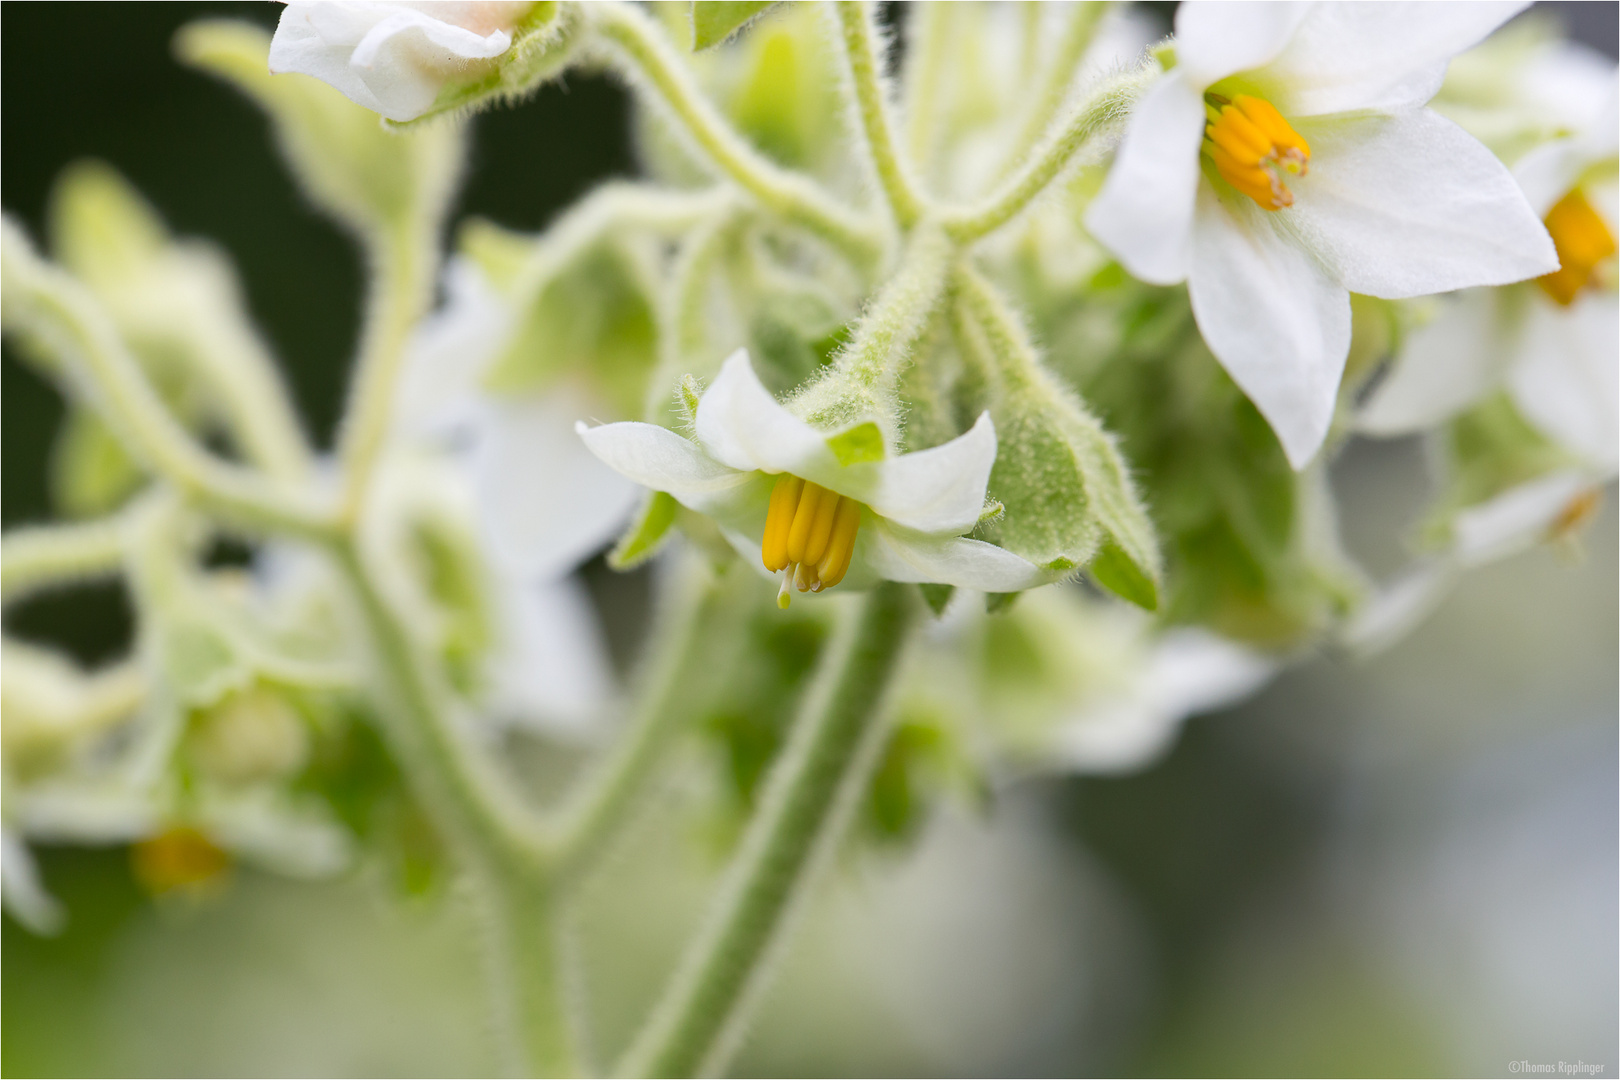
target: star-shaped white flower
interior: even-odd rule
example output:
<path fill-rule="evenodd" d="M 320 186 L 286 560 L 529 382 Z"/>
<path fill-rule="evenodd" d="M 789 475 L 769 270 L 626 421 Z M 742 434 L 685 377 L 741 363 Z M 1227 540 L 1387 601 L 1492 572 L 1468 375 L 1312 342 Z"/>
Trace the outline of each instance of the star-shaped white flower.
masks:
<path fill-rule="evenodd" d="M 1561 259 L 1561 268 L 1536 282 L 1509 288 L 1471 290 L 1446 299 L 1438 316 L 1409 335 L 1390 371 L 1358 415 L 1358 429 L 1372 435 L 1400 435 L 1437 426 L 1499 387 L 1505 388 L 1524 417 L 1578 459 L 1600 483 L 1620 468 L 1620 297 L 1616 288 L 1616 208 L 1620 193 L 1615 177 L 1620 157 L 1620 87 L 1612 64 L 1605 76 L 1588 83 L 1588 93 L 1603 103 L 1586 128 L 1528 153 L 1514 169 L 1535 212 L 1543 214 Z"/>
<path fill-rule="evenodd" d="M 447 2 L 392 0 L 292 0 L 283 11 L 270 47 L 269 62 L 272 74 L 295 72 L 310 75 L 335 87 L 355 103 L 397 122 L 414 119 L 429 111 L 450 79 L 464 76 L 471 65 L 499 57 L 511 47 L 514 29 L 533 6 L 531 0 Z"/>
<path fill-rule="evenodd" d="M 1108 179 L 1086 214 L 1087 227 L 1138 278 L 1162 285 L 1186 280 L 1198 325 L 1213 353 L 1266 417 L 1296 468 L 1312 459 L 1327 433 L 1350 340 L 1349 292 L 1396 299 L 1521 280 L 1557 269 L 1553 246 L 1508 171 L 1477 140 L 1424 106 L 1440 87 L 1449 57 L 1481 40 L 1523 4 L 1184 3 L 1176 13 L 1175 65 L 1139 102 Z"/>
<path fill-rule="evenodd" d="M 980 521 L 996 449 L 995 431 L 987 413 L 966 434 L 931 449 L 889 457 L 865 441 L 819 431 L 780 404 L 759 381 L 744 349 L 727 359 L 718 377 L 697 404 L 693 439 L 647 423 L 577 424 L 577 431 L 593 453 L 622 474 L 714 519 L 737 551 L 781 577 L 784 602 L 790 585 L 812 592 L 844 582 L 858 589 L 882 580 L 949 584 L 995 592 L 1019 591 L 1047 580 L 1037 567 L 997 546 L 963 537 Z M 859 441 L 862 453 L 846 449 Z"/>

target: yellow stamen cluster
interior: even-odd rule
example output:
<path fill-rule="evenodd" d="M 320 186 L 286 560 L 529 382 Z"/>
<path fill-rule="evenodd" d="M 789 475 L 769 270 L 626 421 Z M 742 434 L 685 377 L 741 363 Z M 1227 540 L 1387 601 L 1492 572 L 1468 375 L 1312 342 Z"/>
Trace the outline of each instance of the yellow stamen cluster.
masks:
<path fill-rule="evenodd" d="M 1603 492 L 1602 487 L 1594 487 L 1578 493 L 1566 504 L 1548 528 L 1548 539 L 1556 541 L 1570 539 L 1595 517 L 1602 504 Z"/>
<path fill-rule="evenodd" d="M 762 544 L 762 560 L 766 569 L 783 575 L 778 601 L 779 607 L 788 607 L 791 587 L 803 592 L 816 592 L 838 585 L 849 568 L 861 520 L 862 504 L 798 477 L 783 474 L 772 490 Z"/>
<path fill-rule="evenodd" d="M 132 867 L 136 878 L 151 894 L 160 895 L 180 890 L 195 891 L 214 883 L 229 867 L 229 856 L 200 830 L 187 826 L 176 826 L 136 843 L 131 850 Z"/>
<path fill-rule="evenodd" d="M 1302 176 L 1308 172 L 1310 147 L 1268 100 L 1240 94 L 1229 100 L 1214 94 L 1206 95 L 1205 109 L 1208 120 L 1203 148 L 1225 181 L 1267 210 L 1276 211 L 1292 205 L 1294 198 L 1280 173 Z"/>
<path fill-rule="evenodd" d="M 1571 304 L 1592 279 L 1597 265 L 1617 252 L 1616 240 L 1605 222 L 1577 187 L 1564 196 L 1547 214 L 1544 221 L 1554 243 L 1561 268 L 1538 279 L 1543 290 L 1562 306 Z"/>

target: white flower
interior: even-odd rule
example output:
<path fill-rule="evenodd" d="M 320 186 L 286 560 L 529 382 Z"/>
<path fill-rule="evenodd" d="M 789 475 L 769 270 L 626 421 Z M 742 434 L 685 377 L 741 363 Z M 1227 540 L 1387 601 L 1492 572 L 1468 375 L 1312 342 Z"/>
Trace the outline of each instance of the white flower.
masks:
<path fill-rule="evenodd" d="M 641 494 L 638 487 L 598 461 L 573 434 L 574 419 L 595 409 L 587 390 L 570 384 L 531 398 L 500 398 L 482 391 L 481 379 L 512 333 L 515 314 L 470 260 L 453 259 L 446 273 L 447 305 L 419 327 L 406 362 L 395 404 L 395 438 L 409 444 L 434 443 L 446 451 L 471 499 L 479 540 L 496 593 L 498 647 L 489 659 L 489 708 L 503 717 L 543 722 L 554 729 L 580 730 L 598 715 L 612 688 L 611 671 L 601 633 L 582 584 L 570 574 L 617 535 Z"/>
<path fill-rule="evenodd" d="M 1566 448 L 1600 480 L 1614 475 L 1620 462 L 1620 306 L 1615 275 L 1617 129 L 1620 125 L 1620 86 L 1611 65 L 1604 80 L 1588 89 L 1604 103 L 1588 128 L 1527 153 L 1515 170 L 1535 211 L 1544 215 L 1561 259 L 1561 268 L 1534 283 L 1508 288 L 1470 290 L 1445 300 L 1440 314 L 1409 336 L 1389 373 L 1360 411 L 1357 428 L 1372 435 L 1398 435 L 1435 427 L 1499 387 L 1505 387 L 1520 412 L 1546 436 Z"/>
<path fill-rule="evenodd" d="M 782 578 L 782 603 L 791 584 L 803 591 L 820 591 L 848 578 L 852 587 L 865 587 L 879 580 L 944 583 L 996 592 L 1024 590 L 1045 580 L 1039 568 L 996 546 L 962 537 L 979 521 L 997 448 L 993 426 L 987 413 L 967 433 L 938 447 L 888 458 L 842 463 L 831 438 L 791 413 L 760 383 L 744 350 L 733 353 L 697 406 L 693 439 L 645 422 L 576 427 L 591 451 L 622 474 L 715 519 L 734 548 Z"/>
<path fill-rule="evenodd" d="M 468 76 L 480 62 L 497 58 L 511 47 L 514 29 L 533 5 L 529 0 L 518 2 L 409 2 L 373 0 L 293 0 L 283 11 L 268 54 L 271 73 L 306 73 L 335 87 L 352 101 L 397 122 L 411 120 L 429 111 L 448 81 Z"/>
<path fill-rule="evenodd" d="M 1449 57 L 1475 43 L 1523 6 L 1518 4 L 1188 3 L 1176 13 L 1175 66 L 1140 100 L 1105 186 L 1086 213 L 1087 227 L 1139 278 L 1162 285 L 1187 280 L 1195 317 L 1211 350 L 1269 421 L 1296 468 L 1313 458 L 1328 430 L 1350 340 L 1349 292 L 1399 298 L 1520 280 L 1556 269 L 1553 247 L 1508 171 L 1476 140 L 1424 106 L 1440 87 Z"/>

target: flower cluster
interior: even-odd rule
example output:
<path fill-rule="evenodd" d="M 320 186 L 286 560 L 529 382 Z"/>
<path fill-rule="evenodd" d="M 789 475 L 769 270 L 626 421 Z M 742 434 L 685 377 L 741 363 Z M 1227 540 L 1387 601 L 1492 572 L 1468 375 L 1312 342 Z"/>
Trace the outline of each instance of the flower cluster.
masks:
<path fill-rule="evenodd" d="M 748 816 L 730 888 L 620 1070 L 664 1075 L 719 1068 L 747 980 L 853 790 L 878 834 L 907 834 L 936 796 L 1035 768 L 1132 769 L 1165 749 L 1182 719 L 1247 695 L 1302 650 L 1333 637 L 1388 642 L 1467 568 L 1532 543 L 1573 537 L 1619 469 L 1616 70 L 1526 22 L 1510 29 L 1535 46 L 1500 53 L 1497 32 L 1524 4 L 1183 3 L 1167 40 L 1137 12 L 1100 5 L 919 5 L 893 86 L 876 9 L 870 4 L 385 3 L 288 3 L 273 37 L 241 23 L 195 23 L 176 42 L 181 59 L 236 86 L 265 110 L 300 190 L 361 244 L 373 276 L 350 406 L 330 460 L 313 450 L 222 255 L 174 235 L 110 166 L 83 165 L 63 175 L 44 252 L 8 217 L 1 262 L 5 333 L 69 403 L 52 482 L 68 521 L 5 534 L 5 600 L 112 574 L 129 581 L 139 620 L 129 656 L 92 672 L 36 642 L 5 641 L 5 903 L 41 931 L 62 917 L 28 860 L 27 840 L 131 843 L 135 874 L 153 893 L 206 897 L 238 859 L 308 875 L 381 860 L 408 890 L 460 873 L 522 965 L 557 961 L 541 934 L 517 932 L 529 904 L 560 911 L 678 732 L 703 731 L 725 813 Z M 469 219 L 439 251 L 466 152 L 466 117 L 578 70 L 608 70 L 632 86 L 642 178 L 602 184 L 536 237 Z M 1354 438 L 1414 434 L 1430 440 L 1439 475 L 1411 573 L 1380 589 L 1340 549 L 1327 462 Z M 650 622 L 643 675 L 621 685 L 580 566 L 602 574 L 651 565 L 658 602 L 609 611 L 610 623 Z M 514 1034 L 534 1065 L 586 1073 L 552 1015 Z M 532 806 L 510 745 L 582 770 Z M 565 1015 L 550 968 L 501 984 L 527 1010 Z M 247 538 L 248 566 L 219 567 L 209 545 Z"/>

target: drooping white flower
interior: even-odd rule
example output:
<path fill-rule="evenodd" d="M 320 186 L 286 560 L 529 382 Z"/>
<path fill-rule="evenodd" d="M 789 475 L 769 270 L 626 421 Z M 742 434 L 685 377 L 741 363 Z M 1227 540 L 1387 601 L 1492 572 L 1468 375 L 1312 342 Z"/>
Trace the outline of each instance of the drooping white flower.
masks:
<path fill-rule="evenodd" d="M 942 583 L 998 592 L 1023 590 L 1046 580 L 1038 568 L 1002 548 L 964 537 L 980 520 L 996 449 L 995 431 L 987 413 L 966 434 L 935 448 L 891 457 L 840 459 L 836 439 L 804 422 L 776 400 L 757 378 L 745 349 L 727 359 L 718 377 L 697 404 L 693 439 L 645 422 L 576 427 L 590 450 L 623 475 L 714 519 L 737 551 L 780 577 L 784 606 L 790 586 L 818 592 L 847 580 L 856 589 L 883 580 Z"/>
<path fill-rule="evenodd" d="M 494 582 L 497 645 L 488 662 L 488 706 L 499 715 L 543 722 L 554 729 L 580 730 L 596 717 L 613 690 L 611 672 L 602 635 L 582 585 L 571 573 L 617 535 L 633 508 L 641 489 L 600 462 L 573 434 L 573 420 L 597 410 L 586 388 L 568 384 L 528 398 L 501 398 L 483 391 L 483 376 L 514 330 L 515 314 L 471 261 L 457 258 L 446 271 L 447 304 L 419 328 L 406 361 L 395 403 L 395 437 L 407 443 L 435 445 L 445 452 L 469 494 L 483 558 Z"/>
<path fill-rule="evenodd" d="M 1349 292 L 1399 298 L 1520 280 L 1556 269 L 1553 246 L 1508 171 L 1474 138 L 1423 106 L 1440 87 L 1449 57 L 1478 41 L 1524 5 L 1516 4 L 1188 3 L 1176 13 L 1175 66 L 1140 100 L 1105 186 L 1087 211 L 1086 225 L 1136 276 L 1159 285 L 1187 281 L 1194 313 L 1209 348 L 1269 421 L 1296 468 L 1311 460 L 1327 433 L 1350 340 Z"/>
<path fill-rule="evenodd" d="M 511 47 L 515 28 L 533 6 L 532 0 L 473 0 L 442 2 L 431 0 L 292 0 L 283 11 L 270 48 L 269 61 L 271 73 L 305 73 L 330 84 L 354 102 L 395 121 L 408 121 L 428 112 L 449 80 L 468 77 L 480 63 L 500 56 Z"/>
<path fill-rule="evenodd" d="M 1389 373 L 1358 414 L 1358 429 L 1372 435 L 1399 435 L 1435 427 L 1498 388 L 1506 388 L 1520 413 L 1550 439 L 1566 448 L 1600 480 L 1613 476 L 1620 465 L 1620 300 L 1616 287 L 1616 205 L 1620 195 L 1615 173 L 1620 164 L 1620 87 L 1612 64 L 1603 78 L 1589 80 L 1588 93 L 1602 102 L 1586 128 L 1529 152 L 1514 169 L 1534 210 L 1543 215 L 1561 260 L 1560 268 L 1531 284 L 1468 291 L 1446 299 L 1439 314 L 1409 336 Z"/>

